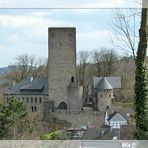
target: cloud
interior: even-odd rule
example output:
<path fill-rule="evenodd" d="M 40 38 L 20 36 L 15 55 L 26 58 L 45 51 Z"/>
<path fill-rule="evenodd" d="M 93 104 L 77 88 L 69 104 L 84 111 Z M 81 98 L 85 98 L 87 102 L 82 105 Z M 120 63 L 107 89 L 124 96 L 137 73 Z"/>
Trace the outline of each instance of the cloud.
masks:
<path fill-rule="evenodd" d="M 77 36 L 77 43 L 78 51 L 83 50 L 89 50 L 98 49 L 102 47 L 112 48 L 112 45 L 110 41 L 109 34 L 112 34 L 112 32 L 107 30 L 92 30 L 94 31 L 82 32 L 78 33 Z M 84 46 L 85 45 L 87 46 Z"/>
<path fill-rule="evenodd" d="M 105 1 L 99 0 L 61 0 L 63 1 L 55 0 L 26 0 L 22 1 L 18 0 L 4 0 L 6 1 L 1 1 L 0 4 L 1 7 L 9 7 L 14 8 L 19 7 L 24 8 L 28 7 L 33 8 L 114 8 L 121 7 L 126 8 L 130 6 L 130 7 L 134 7 L 134 5 L 129 5 L 129 2 L 132 2 L 137 3 L 132 0 L 103 0 Z"/>
<path fill-rule="evenodd" d="M 53 26 L 57 26 L 61 25 L 62 26 L 69 25 L 71 26 L 72 24 L 70 22 L 57 20 L 51 19 L 49 18 L 47 19 L 39 17 L 31 16 L 32 15 L 28 16 L 22 15 L 23 16 L 13 15 L 0 15 L 0 24 L 4 27 L 22 27 L 20 26 L 33 27 L 35 25 L 37 25 L 39 27 L 43 27 L 47 25 Z"/>

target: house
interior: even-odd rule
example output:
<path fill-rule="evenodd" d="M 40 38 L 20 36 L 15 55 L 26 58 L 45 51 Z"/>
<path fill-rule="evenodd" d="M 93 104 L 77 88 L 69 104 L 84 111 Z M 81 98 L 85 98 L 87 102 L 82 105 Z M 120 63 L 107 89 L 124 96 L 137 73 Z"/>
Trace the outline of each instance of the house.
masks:
<path fill-rule="evenodd" d="M 18 101 L 22 102 L 28 112 L 32 112 L 33 113 L 37 112 L 40 117 L 43 118 L 44 106 L 44 101 L 48 99 L 48 79 L 46 78 L 37 78 L 33 79 L 33 77 L 31 77 L 23 80 L 16 84 L 13 83 L 13 86 L 5 90 L 3 94 L 4 94 L 4 104 L 7 106 L 11 97 L 15 97 Z"/>
<path fill-rule="evenodd" d="M 111 126 L 111 129 L 121 129 L 119 128 L 123 125 L 127 125 L 128 123 L 128 122 L 127 118 L 123 116 L 120 112 L 115 111 L 111 114 L 108 114 L 108 108 L 105 113 L 105 125 Z"/>

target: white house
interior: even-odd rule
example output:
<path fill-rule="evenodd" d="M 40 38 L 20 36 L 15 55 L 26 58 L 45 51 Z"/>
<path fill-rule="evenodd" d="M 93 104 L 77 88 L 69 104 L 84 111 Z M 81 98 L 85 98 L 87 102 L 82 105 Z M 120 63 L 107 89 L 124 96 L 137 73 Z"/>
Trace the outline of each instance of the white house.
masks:
<path fill-rule="evenodd" d="M 120 126 L 123 125 L 127 125 L 128 123 L 127 124 L 127 119 L 119 112 L 114 111 L 111 115 L 108 115 L 108 113 L 106 109 L 105 118 L 105 125 L 111 126 L 111 129 L 120 129 Z"/>

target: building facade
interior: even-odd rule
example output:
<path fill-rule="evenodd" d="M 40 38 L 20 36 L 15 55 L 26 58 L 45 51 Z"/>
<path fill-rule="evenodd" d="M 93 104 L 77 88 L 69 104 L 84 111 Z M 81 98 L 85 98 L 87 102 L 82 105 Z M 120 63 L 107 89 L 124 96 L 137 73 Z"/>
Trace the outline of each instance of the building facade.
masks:
<path fill-rule="evenodd" d="M 17 101 L 22 102 L 28 112 L 37 113 L 41 119 L 43 118 L 44 106 L 44 101 L 47 100 L 48 100 L 48 79 L 46 78 L 38 78 L 34 79 L 31 77 L 32 78 L 25 79 L 16 84 L 9 88 L 4 91 L 4 105 L 7 106 L 9 102 L 9 98 L 10 100 L 12 97 L 16 98 Z"/>

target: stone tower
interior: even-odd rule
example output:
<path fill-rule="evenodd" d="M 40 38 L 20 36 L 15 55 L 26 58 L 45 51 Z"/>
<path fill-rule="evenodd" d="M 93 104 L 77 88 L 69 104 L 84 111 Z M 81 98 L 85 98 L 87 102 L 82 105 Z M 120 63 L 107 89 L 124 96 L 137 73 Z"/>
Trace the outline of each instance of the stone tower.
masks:
<path fill-rule="evenodd" d="M 70 82 L 74 82 L 76 79 L 76 29 L 74 28 L 49 28 L 48 31 L 48 39 L 49 65 L 49 101 L 54 101 L 54 108 L 65 109 L 69 108 L 68 107 L 68 87 Z"/>

